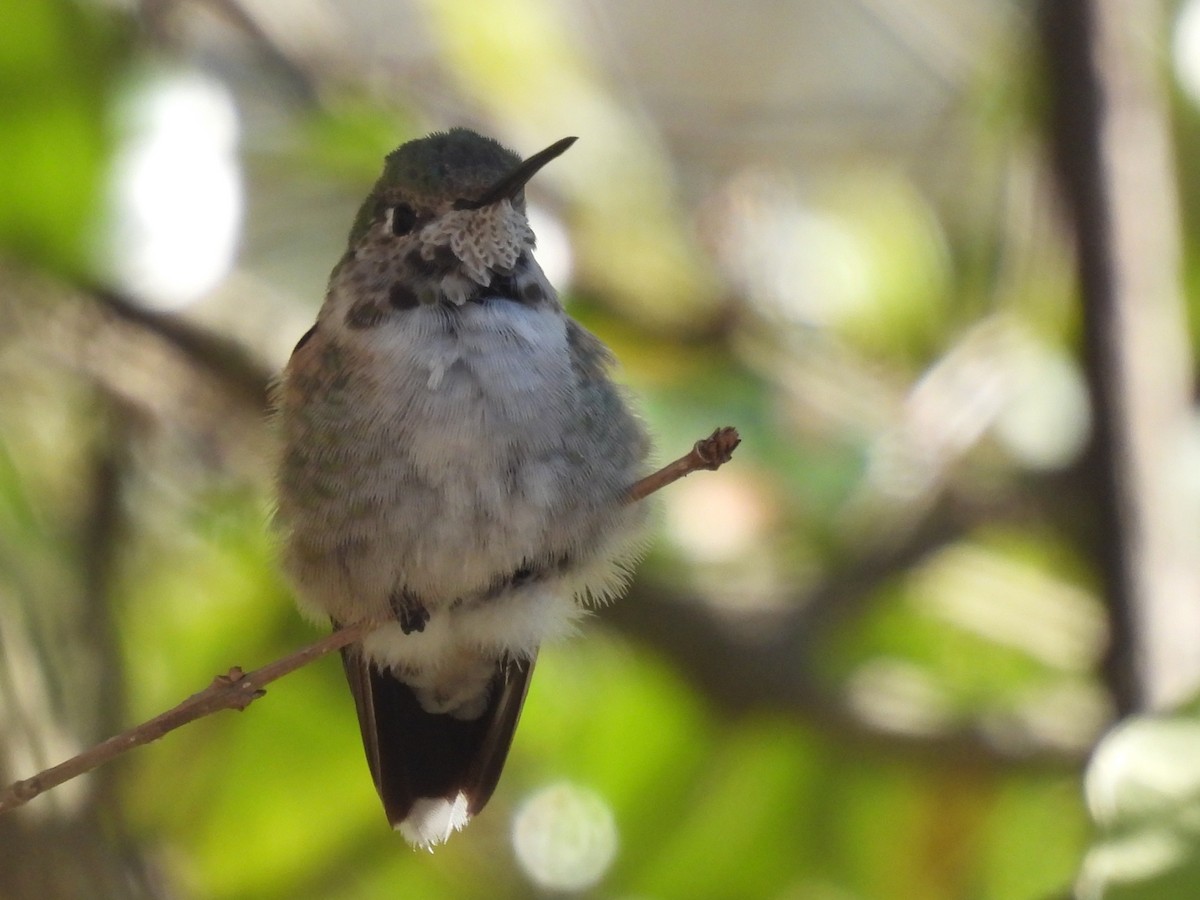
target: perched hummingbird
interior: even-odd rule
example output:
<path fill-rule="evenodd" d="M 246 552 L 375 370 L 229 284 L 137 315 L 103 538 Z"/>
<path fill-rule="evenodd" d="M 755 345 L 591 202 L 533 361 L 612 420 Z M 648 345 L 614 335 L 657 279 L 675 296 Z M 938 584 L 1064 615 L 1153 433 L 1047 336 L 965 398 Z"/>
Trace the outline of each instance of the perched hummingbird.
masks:
<path fill-rule="evenodd" d="M 278 473 L 278 519 L 284 534 L 284 563 L 304 612 L 339 627 L 363 621 L 386 622 L 342 653 L 371 772 L 389 821 L 416 847 L 440 844 L 483 808 L 495 788 L 516 727 L 539 645 L 570 632 L 588 604 L 608 599 L 621 589 L 637 547 L 642 514 L 625 501 L 627 489 L 643 474 L 649 440 L 608 373 L 613 358 L 601 342 L 569 317 L 532 253 L 536 242 L 525 211 L 524 186 L 541 167 L 565 151 L 576 138 L 563 139 L 524 161 L 495 141 L 460 127 L 404 144 L 387 157 L 383 173 L 353 222 L 348 250 L 334 269 L 316 324 L 298 341 L 276 395 L 283 450 Z"/>

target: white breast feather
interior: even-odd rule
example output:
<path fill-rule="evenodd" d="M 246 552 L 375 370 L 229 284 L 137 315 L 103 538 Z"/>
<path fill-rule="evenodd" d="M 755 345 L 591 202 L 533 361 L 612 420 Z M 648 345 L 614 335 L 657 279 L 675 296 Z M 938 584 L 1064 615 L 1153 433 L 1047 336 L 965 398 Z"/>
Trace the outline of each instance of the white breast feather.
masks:
<path fill-rule="evenodd" d="M 372 366 L 380 381 L 346 405 L 355 421 L 343 423 L 364 435 L 349 452 L 364 455 L 346 464 L 368 474 L 358 488 L 372 515 L 328 529 L 330 533 L 358 535 L 354 556 L 342 565 L 323 564 L 299 573 L 307 605 L 318 617 L 390 619 L 387 597 L 397 584 L 406 585 L 432 613 L 423 632 L 406 635 L 396 623 L 377 628 L 363 643 L 368 655 L 384 664 L 442 682 L 465 646 L 493 655 L 531 655 L 542 642 L 569 634 L 584 611 L 575 598 L 603 598 L 620 586 L 625 573 L 608 559 L 628 554 L 631 527 L 611 529 L 613 546 L 577 548 L 588 562 L 562 576 L 545 578 L 508 591 L 484 604 L 454 604 L 513 568 L 524 554 L 546 545 L 554 519 L 572 506 L 573 463 L 562 457 L 560 433 L 576 412 L 565 316 L 557 310 L 506 304 L 472 304 L 459 311 L 454 332 L 447 332 L 444 310 L 428 306 L 408 311 L 403 326 L 343 331 L 338 340 L 357 343 L 381 364 Z M 478 672 L 455 678 L 466 696 L 477 691 Z M 392 448 L 402 449 L 403 462 L 387 467 L 376 460 Z"/>

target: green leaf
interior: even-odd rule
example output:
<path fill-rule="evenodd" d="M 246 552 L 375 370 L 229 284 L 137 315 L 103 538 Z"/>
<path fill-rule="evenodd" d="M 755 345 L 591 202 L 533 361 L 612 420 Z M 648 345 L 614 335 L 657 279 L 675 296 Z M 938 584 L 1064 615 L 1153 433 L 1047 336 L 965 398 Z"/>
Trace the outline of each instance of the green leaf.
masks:
<path fill-rule="evenodd" d="M 108 121 L 108 106 L 124 41 L 115 19 L 90 6 L 62 0 L 27 0 L 7 5 L 0 35 L 0 118 L 4 123 L 0 144 L 0 247 L 25 260 L 70 273 L 83 270 L 100 203 L 104 171 L 111 149 Z"/>

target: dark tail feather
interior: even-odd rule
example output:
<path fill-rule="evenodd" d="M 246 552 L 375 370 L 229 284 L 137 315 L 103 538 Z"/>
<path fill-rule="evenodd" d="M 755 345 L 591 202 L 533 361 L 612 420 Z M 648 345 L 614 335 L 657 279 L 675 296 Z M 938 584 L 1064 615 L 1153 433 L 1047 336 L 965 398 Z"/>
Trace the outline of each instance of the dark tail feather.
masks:
<path fill-rule="evenodd" d="M 443 841 L 453 829 L 459 828 L 486 805 L 498 782 L 524 702 L 534 660 L 512 660 L 499 663 L 491 684 L 487 707 L 477 719 L 467 721 L 424 711 L 410 687 L 388 672 L 382 672 L 363 657 L 357 647 L 342 650 L 344 668 L 355 701 L 366 754 L 374 782 L 392 826 L 402 831 L 414 844 L 426 846 Z M 425 820 L 442 814 L 446 825 L 425 827 Z"/>

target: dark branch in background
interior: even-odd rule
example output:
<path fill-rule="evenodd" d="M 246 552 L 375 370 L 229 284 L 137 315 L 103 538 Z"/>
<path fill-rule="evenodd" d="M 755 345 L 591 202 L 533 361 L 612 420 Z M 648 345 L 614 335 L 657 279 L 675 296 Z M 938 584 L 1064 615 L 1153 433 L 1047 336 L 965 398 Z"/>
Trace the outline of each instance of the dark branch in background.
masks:
<path fill-rule="evenodd" d="M 1025 742 L 996 741 L 974 723 L 910 732 L 876 725 L 854 712 L 833 688 L 823 686 L 810 656 L 813 638 L 826 632 L 808 632 L 802 611 L 760 614 L 734 628 L 714 611 L 656 584 L 636 591 L 604 614 L 605 622 L 614 621 L 634 641 L 648 642 L 671 661 L 723 709 L 735 714 L 756 710 L 775 711 L 798 717 L 848 746 L 878 750 L 891 759 L 915 759 L 942 765 L 958 762 L 1001 768 L 1021 767 L 1076 772 L 1086 759 L 1086 750 L 1052 745 L 1034 737 Z M 853 604 L 870 598 L 849 593 L 842 598 Z"/>
<path fill-rule="evenodd" d="M 80 535 L 81 565 L 84 595 L 78 611 L 89 658 L 78 663 L 103 689 L 97 689 L 91 699 L 96 706 L 96 720 L 87 741 L 110 733 L 120 726 L 125 705 L 124 679 L 104 679 L 105 673 L 120 671 L 120 641 L 111 615 L 113 582 L 120 550 L 128 535 L 123 497 L 131 467 L 131 414 L 119 398 L 97 391 L 102 427 L 91 451 L 91 483 Z M 111 779 L 100 782 L 100 789 L 93 799 L 98 808 L 107 805 L 115 786 Z"/>
<path fill-rule="evenodd" d="M 171 709 L 123 733 L 100 743 L 65 761 L 30 778 L 15 782 L 0 794 L 0 814 L 19 807 L 48 790 L 94 769 L 132 749 L 159 739 L 171 731 L 202 717 L 227 709 L 243 710 L 262 695 L 267 684 L 327 654 L 359 640 L 375 627 L 375 623 L 360 623 L 343 629 L 250 673 L 234 667 L 226 674 L 217 676 L 209 687 L 193 695 Z M 688 454 L 631 486 L 627 503 L 634 503 L 696 470 L 714 470 L 729 461 L 740 440 L 735 428 L 719 428 L 710 436 L 698 442 Z"/>
<path fill-rule="evenodd" d="M 1103 664 L 1105 680 L 1119 712 L 1123 714 L 1138 708 L 1140 690 L 1135 654 L 1137 639 L 1133 610 L 1137 592 L 1135 574 L 1127 547 L 1132 536 L 1134 507 L 1128 495 L 1130 450 L 1122 419 L 1122 360 L 1117 344 L 1120 338 L 1112 242 L 1112 215 L 1103 167 L 1103 95 L 1095 57 L 1095 13 L 1089 0 L 1047 0 L 1041 4 L 1041 29 L 1047 70 L 1046 81 L 1052 93 L 1049 127 L 1054 161 L 1075 242 L 1079 283 L 1084 305 L 1084 361 L 1092 399 L 1093 435 L 1090 451 L 1099 523 L 1098 560 L 1102 573 L 1110 622 L 1110 644 Z"/>
<path fill-rule="evenodd" d="M 1032 737 L 1026 744 L 996 742 L 973 723 L 920 733 L 905 733 L 868 722 L 847 706 L 841 689 L 820 676 L 816 662 L 820 648 L 836 630 L 863 613 L 877 599 L 880 588 L 938 550 L 966 536 L 982 523 L 998 521 L 995 508 L 961 509 L 945 503 L 889 544 L 867 549 L 776 610 L 731 619 L 695 598 L 664 584 L 637 580 L 625 600 L 604 611 L 603 622 L 617 626 L 631 641 L 647 643 L 670 660 L 720 709 L 734 716 L 762 710 L 794 715 L 858 747 L 877 748 L 892 757 L 908 757 L 945 763 L 956 759 L 974 764 L 1077 770 L 1084 760 L 1085 749 L 1052 746 Z"/>
<path fill-rule="evenodd" d="M 125 680 L 121 677 L 121 646 L 112 619 L 114 580 L 129 534 L 127 493 L 133 468 L 138 413 L 104 388 L 94 388 L 85 405 L 93 427 L 85 428 L 79 461 L 82 485 L 70 506 L 74 513 L 66 530 L 40 522 L 36 542 L 50 541 L 74 571 L 56 569 L 51 579 L 42 581 L 40 552 L 6 573 L 16 586 L 25 612 L 0 619 L 0 646 L 8 657 L 0 666 L 0 704 L 5 708 L 0 746 L 0 786 L 19 773 L 12 769 L 18 759 L 45 760 L 65 740 L 83 747 L 124 727 Z M 43 815 L 0 817 L 0 898 L 113 897 L 141 900 L 164 897 L 163 882 L 152 856 L 141 853 L 115 799 L 127 770 L 115 766 L 96 773 L 85 790 L 59 804 L 48 803 Z M 53 586 L 50 594 L 34 598 L 35 585 Z"/>
<path fill-rule="evenodd" d="M 1088 461 L 1097 519 L 1096 556 L 1102 574 L 1112 637 L 1102 671 L 1119 713 L 1177 700 L 1200 683 L 1190 625 L 1196 624 L 1195 599 L 1200 588 L 1194 541 L 1183 532 L 1179 492 L 1170 482 L 1171 465 L 1187 414 L 1190 365 L 1178 269 L 1178 227 L 1165 107 L 1153 39 L 1159 33 L 1158 4 L 1124 0 L 1043 0 L 1039 20 L 1045 60 L 1045 81 L 1051 93 L 1048 130 L 1069 231 L 1074 241 L 1083 326 L 1083 359 L 1092 400 L 1093 438 Z"/>
<path fill-rule="evenodd" d="M 200 5 L 209 7 L 235 28 L 244 33 L 267 59 L 271 67 L 287 85 L 298 100 L 307 107 L 313 108 L 317 106 L 319 85 L 316 76 L 301 64 L 293 60 L 278 44 L 263 26 L 237 0 L 200 0 Z"/>
<path fill-rule="evenodd" d="M 177 316 L 150 311 L 123 295 L 107 289 L 95 289 L 89 294 L 103 309 L 123 322 L 155 336 L 171 347 L 190 364 L 227 391 L 234 398 L 248 405 L 251 410 L 259 414 L 268 409 L 271 373 L 239 343 L 220 334 L 206 330 Z"/>
<path fill-rule="evenodd" d="M 149 43 L 169 58 L 185 58 L 192 50 L 186 36 L 188 25 L 186 17 L 195 15 L 197 9 L 207 9 L 233 31 L 246 39 L 254 48 L 264 63 L 258 72 L 277 81 L 279 86 L 276 90 L 286 100 L 292 100 L 306 108 L 316 108 L 319 86 L 317 72 L 290 57 L 262 24 L 237 0 L 191 0 L 185 3 L 178 0 L 141 0 L 137 20 L 145 30 Z"/>

